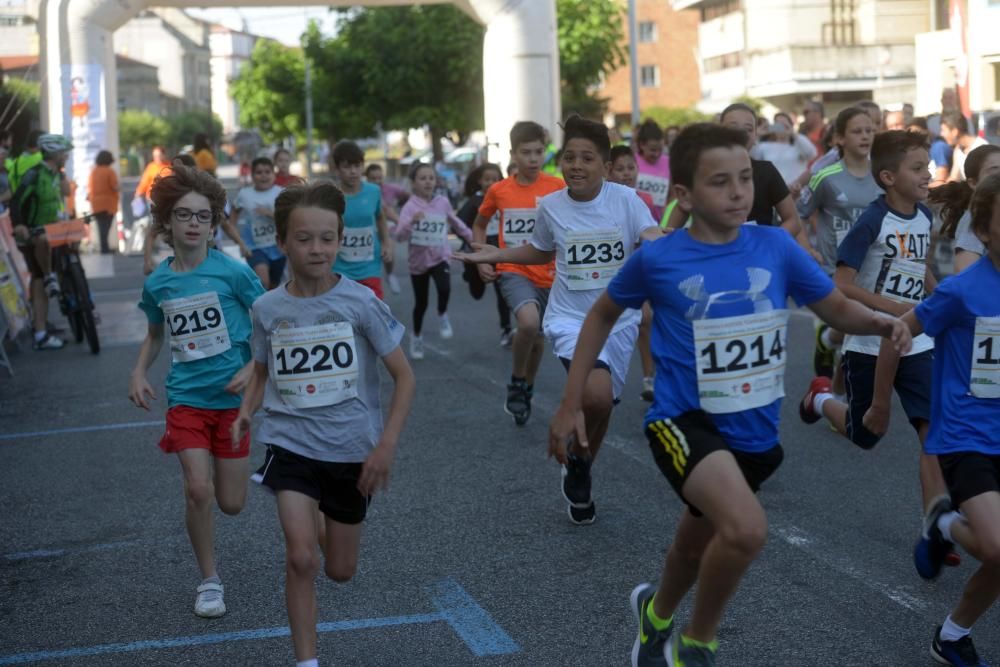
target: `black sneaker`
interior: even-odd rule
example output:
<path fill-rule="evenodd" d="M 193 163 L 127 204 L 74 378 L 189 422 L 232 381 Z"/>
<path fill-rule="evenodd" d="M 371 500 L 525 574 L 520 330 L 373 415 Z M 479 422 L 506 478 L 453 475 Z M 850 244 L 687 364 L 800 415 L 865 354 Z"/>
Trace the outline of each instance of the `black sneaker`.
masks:
<path fill-rule="evenodd" d="M 585 507 L 576 507 L 572 505 L 568 505 L 568 515 L 571 522 L 577 525 L 588 525 L 593 523 L 596 519 L 596 505 L 592 502 Z"/>
<path fill-rule="evenodd" d="M 504 405 L 504 409 L 507 414 L 513 417 L 515 424 L 519 426 L 526 424 L 530 416 L 531 410 L 531 397 L 523 380 L 507 385 L 507 397 Z"/>
<path fill-rule="evenodd" d="M 952 551 L 953 547 L 952 543 L 944 539 L 937 525 L 938 519 L 944 514 L 952 510 L 950 499 L 945 495 L 936 500 L 926 515 L 923 530 L 920 538 L 914 549 L 914 562 L 916 570 L 921 577 L 928 580 L 936 578 L 940 572 L 948 553 Z"/>
<path fill-rule="evenodd" d="M 571 507 L 582 509 L 592 505 L 591 490 L 591 477 L 590 470 L 592 461 L 569 454 L 567 458 L 567 462 L 562 469 L 562 482 L 561 486 L 564 497 Z"/>
<path fill-rule="evenodd" d="M 956 667 L 987 667 L 987 663 L 981 660 L 978 655 L 970 635 L 965 636 L 955 641 L 943 641 L 940 637 L 942 626 L 938 626 L 930 651 L 932 657 L 939 663 Z"/>

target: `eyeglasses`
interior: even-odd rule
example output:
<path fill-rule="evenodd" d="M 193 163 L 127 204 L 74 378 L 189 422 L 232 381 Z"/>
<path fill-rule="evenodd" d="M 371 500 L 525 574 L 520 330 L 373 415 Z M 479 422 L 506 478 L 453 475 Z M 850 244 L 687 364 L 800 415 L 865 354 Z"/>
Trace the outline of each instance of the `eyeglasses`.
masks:
<path fill-rule="evenodd" d="M 210 224 L 214 218 L 214 213 L 210 210 L 200 210 L 196 212 L 186 208 L 175 208 L 172 213 L 173 217 L 179 222 L 189 222 L 194 216 L 200 224 Z"/>

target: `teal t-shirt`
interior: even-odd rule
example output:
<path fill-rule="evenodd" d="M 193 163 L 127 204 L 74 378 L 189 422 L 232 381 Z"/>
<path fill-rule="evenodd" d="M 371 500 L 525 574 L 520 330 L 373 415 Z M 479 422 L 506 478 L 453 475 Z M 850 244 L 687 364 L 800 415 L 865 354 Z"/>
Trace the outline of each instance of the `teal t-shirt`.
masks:
<path fill-rule="evenodd" d="M 349 195 L 345 194 L 346 206 L 344 217 L 345 227 L 340 249 L 333 270 L 353 280 L 358 281 L 381 276 L 382 271 L 381 252 L 381 244 L 378 234 L 376 223 L 381 214 L 381 189 L 372 183 L 362 182 L 360 192 Z"/>
<path fill-rule="evenodd" d="M 249 266 L 211 248 L 206 258 L 195 270 L 187 272 L 174 272 L 170 267 L 174 257 L 167 258 L 146 278 L 139 306 L 153 325 L 166 322 L 171 356 L 171 368 L 166 381 L 168 406 L 182 405 L 208 409 L 226 409 L 240 407 L 240 396 L 226 392 L 225 388 L 231 379 L 251 358 L 250 340 L 252 332 L 250 309 L 254 301 L 265 291 L 254 271 Z"/>

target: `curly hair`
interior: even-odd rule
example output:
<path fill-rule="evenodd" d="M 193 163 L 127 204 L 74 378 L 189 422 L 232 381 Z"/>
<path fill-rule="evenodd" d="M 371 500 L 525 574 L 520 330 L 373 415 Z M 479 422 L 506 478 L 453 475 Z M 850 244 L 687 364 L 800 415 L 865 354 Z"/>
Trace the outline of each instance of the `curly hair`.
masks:
<path fill-rule="evenodd" d="M 172 245 L 171 221 L 173 211 L 178 201 L 188 193 L 195 192 L 204 196 L 208 199 L 213 216 L 212 225 L 213 231 L 223 219 L 227 198 L 224 188 L 214 177 L 197 169 L 175 164 L 168 169 L 163 170 L 155 180 L 150 191 L 151 211 L 155 233 L 161 235 L 165 242 Z"/>

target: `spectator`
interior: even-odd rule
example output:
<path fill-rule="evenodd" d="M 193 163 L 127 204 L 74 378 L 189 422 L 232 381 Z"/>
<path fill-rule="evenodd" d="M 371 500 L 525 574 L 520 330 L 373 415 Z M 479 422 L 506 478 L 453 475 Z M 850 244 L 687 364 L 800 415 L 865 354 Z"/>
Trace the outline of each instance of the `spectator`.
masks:
<path fill-rule="evenodd" d="M 885 130 L 903 130 L 906 128 L 905 115 L 901 109 L 896 111 L 886 111 L 884 119 Z"/>
<path fill-rule="evenodd" d="M 825 126 L 825 109 L 820 101 L 810 100 L 805 103 L 802 114 L 803 120 L 799 127 L 799 132 L 807 137 L 813 144 L 816 149 L 817 154 L 821 155 L 825 152 L 822 145 Z"/>
<path fill-rule="evenodd" d="M 28 135 L 27 142 L 24 152 L 14 160 L 9 172 L 10 188 L 12 192 L 16 192 L 22 178 L 27 171 L 42 161 L 42 154 L 38 146 L 38 141 L 43 133 L 39 131 L 35 130 Z"/>
<path fill-rule="evenodd" d="M 193 155 L 198 169 L 206 172 L 215 178 L 218 164 L 207 135 L 203 133 L 195 134 L 193 142 L 192 155 Z"/>
<path fill-rule="evenodd" d="M 114 159 L 112 153 L 106 150 L 101 150 L 98 154 L 95 161 L 96 165 L 89 174 L 88 199 L 97 222 L 99 233 L 100 254 L 111 254 L 108 238 L 112 222 L 117 213 L 120 196 L 120 190 L 118 176 L 112 166 Z"/>
<path fill-rule="evenodd" d="M 906 128 L 908 131 L 921 133 L 929 139 L 929 169 L 932 179 L 929 187 L 933 188 L 946 183 L 951 170 L 952 150 L 944 139 L 936 135 L 932 137 L 928 127 L 928 120 L 924 117 L 912 117 Z"/>
<path fill-rule="evenodd" d="M 148 201 L 150 190 L 154 181 L 164 168 L 169 167 L 169 162 L 166 158 L 165 151 L 162 146 L 154 146 L 152 153 L 152 160 L 146 166 L 134 193 L 134 198 L 139 199 L 141 198 L 144 202 Z"/>
<path fill-rule="evenodd" d="M 969 129 L 968 120 L 958 112 L 948 112 L 941 115 L 941 136 L 953 150 L 951 171 L 948 178 L 949 182 L 957 182 L 966 180 L 964 165 L 967 154 L 973 149 L 988 143 L 980 137 L 971 135 Z"/>
<path fill-rule="evenodd" d="M 275 169 L 275 184 L 283 188 L 293 184 L 301 183 L 302 179 L 290 173 L 290 167 L 292 160 L 291 154 L 287 149 L 281 148 L 276 151 L 273 158 Z"/>
<path fill-rule="evenodd" d="M 798 189 L 796 181 L 803 172 L 807 170 L 809 163 L 817 154 L 817 149 L 807 136 L 792 131 L 790 117 L 786 114 L 778 114 L 761 142 L 754 146 L 750 153 L 753 158 L 772 162 L 792 191 L 793 196 L 797 196 Z"/>

